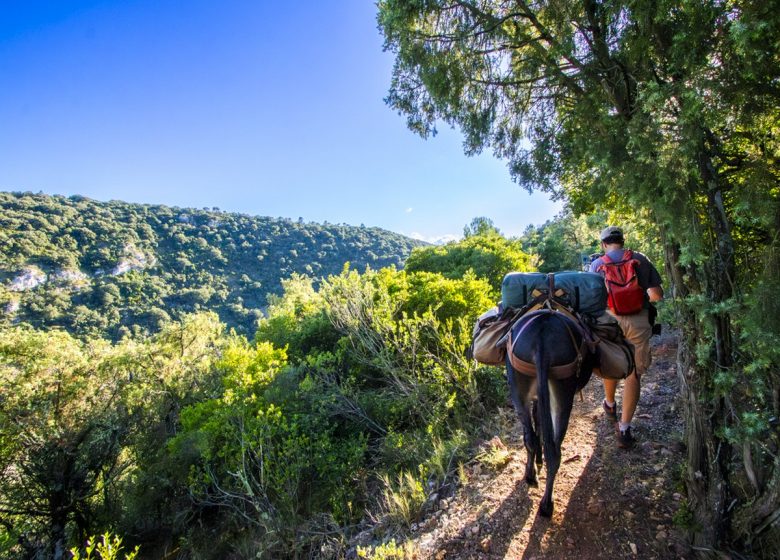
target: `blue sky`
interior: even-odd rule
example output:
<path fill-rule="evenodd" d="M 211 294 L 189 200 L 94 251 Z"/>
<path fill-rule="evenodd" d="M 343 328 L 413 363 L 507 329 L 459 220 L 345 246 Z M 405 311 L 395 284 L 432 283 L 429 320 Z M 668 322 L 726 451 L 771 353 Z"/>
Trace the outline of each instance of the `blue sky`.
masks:
<path fill-rule="evenodd" d="M 542 224 L 561 208 L 541 193 L 530 195 L 511 181 L 505 165 L 488 154 L 470 158 L 463 156 L 460 133 L 443 126 L 437 136 L 425 141 L 406 129 L 405 119 L 384 104 L 391 77 L 392 55 L 382 51 L 382 39 L 376 27 L 374 3 L 369 0 L 274 2 L 269 1 L 71 0 L 3 0 L 0 38 L 0 190 L 31 191 L 187 207 L 214 207 L 248 214 L 381 227 L 430 240 L 449 235 L 460 236 L 464 226 L 477 216 L 488 216 L 506 235 L 519 235 L 529 223 Z"/>

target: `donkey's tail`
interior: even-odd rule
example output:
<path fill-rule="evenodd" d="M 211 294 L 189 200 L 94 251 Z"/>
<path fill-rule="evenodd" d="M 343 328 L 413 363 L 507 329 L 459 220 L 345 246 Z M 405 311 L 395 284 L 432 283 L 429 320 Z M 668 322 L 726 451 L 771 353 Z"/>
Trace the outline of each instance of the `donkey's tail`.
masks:
<path fill-rule="evenodd" d="M 536 365 L 537 392 L 539 405 L 539 417 L 540 429 L 543 445 L 546 450 L 554 448 L 554 430 L 551 406 L 550 391 L 548 381 L 549 376 L 550 360 L 548 352 L 545 351 L 545 339 L 544 335 L 540 333 L 536 349 L 535 361 Z"/>

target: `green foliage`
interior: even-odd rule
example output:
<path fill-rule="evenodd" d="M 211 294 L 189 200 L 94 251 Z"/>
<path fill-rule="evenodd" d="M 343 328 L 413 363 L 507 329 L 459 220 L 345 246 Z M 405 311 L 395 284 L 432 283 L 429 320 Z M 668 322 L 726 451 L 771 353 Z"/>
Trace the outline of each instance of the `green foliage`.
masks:
<path fill-rule="evenodd" d="M 165 322 L 199 310 L 213 310 L 230 327 L 251 336 L 269 294 L 278 296 L 283 290 L 281 280 L 297 273 L 320 277 L 339 272 L 346 261 L 358 267 L 400 265 L 413 247 L 422 243 L 381 229 L 338 225 L 323 225 L 213 211 L 142 205 L 115 202 L 101 203 L 81 197 L 66 197 L 0 192 L 0 321 L 26 322 L 39 327 L 62 327 L 80 337 L 101 336 L 116 340 L 128 334 L 156 333 Z M 32 281 L 26 286 L 12 284 L 29 271 Z M 16 309 L 9 313 L 7 308 L 12 300 Z"/>
<path fill-rule="evenodd" d="M 172 507 L 171 517 L 180 503 L 170 492 L 176 484 L 176 470 L 160 456 L 162 446 L 178 428 L 180 408 L 211 393 L 217 385 L 211 375 L 217 357 L 229 341 L 225 339 L 224 328 L 215 314 L 200 314 L 168 325 L 154 337 L 144 341 L 127 341 L 114 345 L 99 339 L 86 344 L 61 331 L 41 332 L 22 327 L 0 329 L 0 473 L 0 521 L 19 538 L 12 551 L 49 555 L 114 524 L 127 524 L 131 530 L 134 521 L 125 518 L 137 513 L 136 521 L 149 525 L 159 521 L 152 513 L 162 516 L 164 507 Z"/>
<path fill-rule="evenodd" d="M 178 546 L 183 553 L 213 559 L 234 554 L 257 557 L 295 556 L 344 545 L 342 533 L 368 511 L 388 529 L 408 524 L 424 511 L 428 491 L 453 479 L 458 464 L 466 460 L 482 419 L 507 399 L 501 374 L 493 368 L 480 368 L 464 357 L 474 318 L 492 304 L 490 283 L 469 270 L 455 279 L 428 271 L 368 270 L 361 274 L 347 267 L 316 285 L 309 277 L 295 275 L 283 282 L 284 293 L 269 299 L 268 313 L 252 341 L 227 330 L 216 314 L 203 312 L 160 322 L 160 331 L 152 336 L 131 336 L 113 344 L 100 339 L 85 344 L 63 331 L 39 332 L 26 327 L 6 327 L 0 331 L 0 400 L 3 520 L 2 544 L 8 555 L 65 550 L 102 531 L 130 536 L 153 556 L 157 547 Z M 101 298 L 110 304 L 137 291 L 140 274 L 130 272 L 121 283 L 101 285 Z M 89 557 L 118 551 L 119 542 L 110 536 L 77 553 Z M 58 488 L 68 489 L 67 507 L 41 513 L 41 503 L 50 503 Z M 26 481 L 9 475 L 20 467 L 35 476 Z M 72 481 L 60 464 L 68 458 L 74 462 Z"/>
<path fill-rule="evenodd" d="M 470 440 L 470 434 L 464 430 L 455 430 L 449 434 L 446 440 L 432 438 L 430 444 L 430 449 L 426 461 L 421 467 L 422 471 L 435 480 L 445 480 L 452 476 L 454 465 L 456 465 L 462 460 L 466 460 L 469 452 Z"/>
<path fill-rule="evenodd" d="M 442 483 L 466 454 L 472 421 L 506 397 L 484 398 L 472 363 L 464 358 L 472 321 L 490 302 L 487 283 L 468 273 L 464 279 L 450 280 L 428 272 L 409 273 L 392 269 L 358 272 L 349 269 L 329 278 L 315 291 L 310 280 L 300 277 L 287 281 L 285 294 L 273 300 L 267 321 L 261 323 L 254 344 L 234 343 L 224 349 L 218 368 L 224 375 L 221 396 L 188 406 L 182 414 L 182 431 L 170 442 L 169 453 L 190 465 L 188 488 L 196 503 L 218 505 L 230 522 L 215 549 L 224 554 L 237 530 L 253 535 L 253 551 L 262 555 L 287 554 L 310 541 L 306 520 L 324 512 L 337 522 L 348 523 L 368 507 L 390 524 L 405 524 L 420 513 L 426 497 L 424 488 Z M 305 347 L 295 342 L 301 333 L 317 331 L 325 338 L 313 337 Z M 297 351 L 293 360 L 275 346 L 280 343 Z M 369 487 L 389 481 L 376 499 Z M 308 330 L 311 324 L 321 325 L 314 331 Z"/>
<path fill-rule="evenodd" d="M 383 506 L 386 514 L 391 522 L 408 528 L 414 522 L 420 518 L 426 499 L 424 487 L 424 480 L 410 471 L 400 471 L 393 481 L 388 475 L 381 477 L 383 500 Z"/>
<path fill-rule="evenodd" d="M 464 233 L 463 237 L 466 238 L 474 236 L 488 236 L 496 234 L 500 235 L 500 231 L 495 226 L 491 219 L 484 217 L 478 217 L 473 219 L 471 223 L 464 227 Z"/>
<path fill-rule="evenodd" d="M 476 455 L 476 459 L 483 465 L 495 470 L 502 468 L 511 460 L 511 452 L 502 444 L 497 444 L 494 442 L 489 442 L 489 444 L 481 451 Z"/>
<path fill-rule="evenodd" d="M 356 550 L 358 558 L 369 560 L 403 560 L 416 558 L 420 555 L 412 542 L 405 542 L 400 545 L 396 543 L 395 538 L 386 543 L 376 546 L 363 547 L 358 546 Z"/>
<path fill-rule="evenodd" d="M 540 272 L 554 272 L 566 270 L 580 270 L 584 264 L 589 264 L 589 255 L 596 253 L 600 253 L 599 236 L 600 231 L 608 222 L 603 214 L 591 215 L 587 217 L 575 217 L 569 209 L 565 209 L 561 214 L 537 227 L 529 226 L 521 237 L 522 245 L 525 251 L 537 258 L 537 267 Z"/>
<path fill-rule="evenodd" d="M 449 279 L 461 279 L 470 271 L 478 277 L 486 279 L 490 283 L 492 299 L 497 299 L 504 274 L 513 271 L 523 272 L 531 270 L 530 256 L 524 251 L 520 241 L 504 238 L 494 227 L 476 219 L 470 230 L 467 225 L 467 235 L 461 242 L 452 242 L 443 246 L 414 248 L 406 261 L 405 270 L 409 272 L 425 271 L 440 274 Z"/>
<path fill-rule="evenodd" d="M 398 406 L 397 400 L 411 402 L 410 419 L 417 417 L 421 425 L 428 425 L 427 415 L 455 415 L 464 420 L 469 403 L 477 406 L 481 399 L 474 378 L 474 366 L 463 357 L 469 342 L 472 322 L 484 307 L 474 308 L 455 319 L 450 318 L 438 319 L 436 309 L 445 309 L 461 300 L 474 301 L 472 297 L 464 298 L 469 293 L 475 293 L 469 279 L 445 284 L 451 291 L 437 290 L 436 300 L 423 309 L 403 310 L 413 298 L 409 290 L 397 288 L 410 276 L 418 281 L 428 280 L 434 285 L 442 283 L 441 277 L 400 273 L 393 274 L 368 272 L 363 275 L 348 271 L 337 277 L 332 277 L 323 283 L 322 290 L 331 320 L 349 343 L 349 357 L 374 373 L 384 386 L 384 390 L 393 394 L 393 406 Z M 490 306 L 489 299 L 482 299 L 481 305 Z M 431 288 L 418 284 L 423 293 Z"/>
<path fill-rule="evenodd" d="M 79 549 L 75 548 L 71 549 L 72 560 L 135 560 L 138 554 L 140 547 L 136 547 L 132 552 L 123 554 L 122 538 L 108 533 L 104 533 L 99 540 L 95 537 L 90 537 L 87 541 L 83 555 Z"/>
<path fill-rule="evenodd" d="M 53 554 L 57 550 L 63 550 L 71 532 L 82 537 L 90 530 L 89 519 L 101 511 L 100 493 L 112 485 L 127 465 L 121 451 L 136 427 L 136 415 L 127 407 L 128 370 L 124 368 L 121 355 L 108 345 L 99 341 L 88 345 L 78 342 L 63 332 L 41 333 L 22 328 L 0 330 L 0 489 L 0 523 L 20 534 L 19 547 L 29 553 Z"/>
<path fill-rule="evenodd" d="M 403 274 L 401 282 L 405 283 L 406 298 L 399 308 L 400 313 L 423 315 L 429 311 L 433 312 L 438 321 L 444 322 L 451 321 L 457 321 L 463 318 L 469 319 L 473 316 L 474 310 L 485 310 L 493 305 L 490 288 L 484 279 L 478 279 L 473 272 L 467 271 L 462 278 L 454 279 L 446 278 L 439 274 L 427 272 L 417 272 L 409 274 Z"/>
<path fill-rule="evenodd" d="M 218 505 L 234 517 L 238 526 L 253 532 L 260 543 L 257 550 L 271 555 L 294 549 L 303 522 L 315 513 L 331 509 L 336 515 L 349 517 L 352 513 L 347 506 L 357 488 L 343 483 L 356 477 L 365 449 L 365 438 L 359 433 L 338 435 L 336 424 L 307 405 L 311 395 L 308 381 L 289 372 L 293 379 L 285 379 L 286 354 L 265 341 L 253 346 L 243 343 L 228 347 L 218 368 L 224 372 L 222 396 L 189 406 L 182 413 L 182 431 L 171 442 L 171 453 L 175 456 L 192 458 L 190 448 L 198 450 L 189 473 L 189 488 L 197 502 Z M 221 544 L 228 545 L 231 532 L 227 532 Z"/>
<path fill-rule="evenodd" d="M 125 451 L 132 464 L 118 485 L 104 519 L 99 520 L 125 535 L 165 534 L 184 530 L 181 513 L 192 505 L 186 490 L 188 462 L 167 454 L 166 447 L 169 440 L 181 431 L 181 412 L 187 407 L 210 397 L 222 389 L 220 365 L 222 357 L 231 355 L 230 348 L 241 343 L 243 338 L 225 334 L 225 327 L 214 313 L 203 313 L 184 317 L 181 321 L 166 325 L 161 332 L 143 341 L 126 340 L 119 344 L 134 382 L 127 401 L 138 416 L 140 427 Z"/>
<path fill-rule="evenodd" d="M 290 278 L 282 281 L 284 297 L 269 295 L 269 305 L 267 309 L 267 317 L 260 320 L 256 336 L 257 340 L 267 341 L 280 348 L 286 348 L 288 356 L 292 361 L 301 361 L 307 354 L 326 351 L 335 345 L 339 337 L 326 316 L 322 299 L 315 289 L 313 280 L 304 276 L 294 275 Z"/>
<path fill-rule="evenodd" d="M 662 249 L 655 238 L 655 227 L 651 220 L 636 212 L 626 213 L 617 209 L 596 212 L 583 216 L 575 216 L 570 208 L 566 208 L 559 215 L 539 226 L 529 226 L 520 238 L 524 250 L 532 256 L 532 260 L 540 272 L 555 272 L 565 270 L 580 270 L 589 266 L 591 255 L 601 253 L 599 238 L 600 231 L 608 224 L 617 224 L 623 228 L 626 240 L 626 247 L 642 252 L 654 263 L 662 262 L 663 256 Z"/>
<path fill-rule="evenodd" d="M 678 506 L 678 508 L 674 513 L 672 517 L 672 521 L 675 526 L 681 529 L 688 530 L 695 528 L 695 520 L 693 512 L 687 501 L 681 501 Z"/>

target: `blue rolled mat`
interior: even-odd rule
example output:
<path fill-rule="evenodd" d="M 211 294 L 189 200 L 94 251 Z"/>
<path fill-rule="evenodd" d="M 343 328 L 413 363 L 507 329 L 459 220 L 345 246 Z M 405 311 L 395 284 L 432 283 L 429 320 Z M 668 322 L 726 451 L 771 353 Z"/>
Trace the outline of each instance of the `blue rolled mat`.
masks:
<path fill-rule="evenodd" d="M 600 274 L 588 272 L 568 271 L 554 273 L 555 288 L 564 290 L 567 294 L 564 298 L 575 311 L 595 316 L 601 315 L 607 307 L 607 293 L 604 279 Z M 546 291 L 548 287 L 547 273 L 524 273 L 514 272 L 506 275 L 503 280 L 501 290 L 503 307 L 521 307 L 527 304 L 533 298 L 531 294 L 536 289 Z"/>

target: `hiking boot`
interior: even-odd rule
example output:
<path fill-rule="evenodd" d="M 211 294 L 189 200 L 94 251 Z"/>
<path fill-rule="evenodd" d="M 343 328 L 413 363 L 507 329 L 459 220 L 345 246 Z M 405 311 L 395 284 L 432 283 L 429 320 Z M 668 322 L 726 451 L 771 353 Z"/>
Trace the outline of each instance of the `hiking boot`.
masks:
<path fill-rule="evenodd" d="M 610 407 L 605 401 L 602 402 L 604 412 L 608 419 L 614 422 L 617 422 L 617 418 L 616 409 L 617 404 L 616 402 Z"/>
<path fill-rule="evenodd" d="M 631 428 L 632 427 L 628 426 L 625 431 L 617 430 L 617 447 L 624 449 L 629 449 L 633 447 L 636 443 L 636 437 L 635 439 L 631 432 Z"/>

